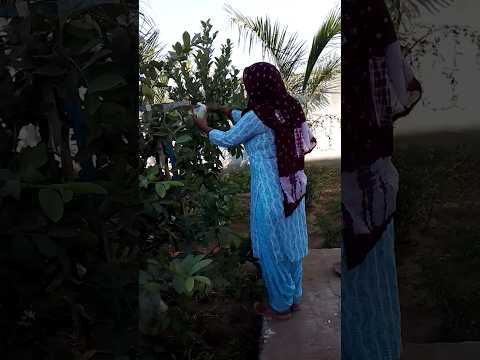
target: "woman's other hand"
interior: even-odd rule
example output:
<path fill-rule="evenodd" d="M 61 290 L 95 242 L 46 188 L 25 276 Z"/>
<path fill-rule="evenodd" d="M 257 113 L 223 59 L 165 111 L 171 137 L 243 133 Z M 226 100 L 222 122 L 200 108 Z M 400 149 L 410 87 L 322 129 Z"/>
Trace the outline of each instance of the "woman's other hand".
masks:
<path fill-rule="evenodd" d="M 422 88 L 420 82 L 415 78 L 413 78 L 409 83 L 407 89 L 409 91 L 417 91 L 421 92 Z"/>
<path fill-rule="evenodd" d="M 194 122 L 198 129 L 202 130 L 200 131 L 205 131 L 206 127 L 207 129 L 208 127 L 207 115 L 205 114 L 204 116 L 199 118 L 200 117 L 195 117 L 195 118 Z"/>
<path fill-rule="evenodd" d="M 231 118 L 231 113 L 232 109 L 230 106 L 226 105 L 218 105 L 212 104 L 207 106 L 207 111 L 210 112 L 220 112 L 224 114 L 227 118 Z"/>

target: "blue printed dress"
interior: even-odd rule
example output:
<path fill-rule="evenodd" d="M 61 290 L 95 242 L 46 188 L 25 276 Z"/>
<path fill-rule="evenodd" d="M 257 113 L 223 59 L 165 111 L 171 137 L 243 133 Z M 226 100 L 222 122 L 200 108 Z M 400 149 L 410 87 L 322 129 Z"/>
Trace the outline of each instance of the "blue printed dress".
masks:
<path fill-rule="evenodd" d="M 251 193 L 250 216 L 251 237 L 254 256 L 259 258 L 263 277 L 268 293 L 270 305 L 275 311 L 286 311 L 292 304 L 300 302 L 302 271 L 301 261 L 308 251 L 308 239 L 304 200 L 297 208 L 292 215 L 286 218 L 284 214 L 283 203 L 283 194 L 281 189 L 277 165 L 273 130 L 264 125 L 252 110 L 242 116 L 240 111 L 234 109 L 232 116 L 234 126 L 226 132 L 215 130 L 210 131 L 209 136 L 211 143 L 223 147 L 232 147 L 239 144 L 244 144 L 249 158 L 251 178 Z"/>

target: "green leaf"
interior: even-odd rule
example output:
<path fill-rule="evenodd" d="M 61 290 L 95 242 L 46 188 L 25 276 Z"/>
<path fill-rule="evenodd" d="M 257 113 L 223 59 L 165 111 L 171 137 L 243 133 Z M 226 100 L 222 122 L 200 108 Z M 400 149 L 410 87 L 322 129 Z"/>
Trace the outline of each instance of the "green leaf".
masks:
<path fill-rule="evenodd" d="M 20 167 L 19 172 L 24 172 L 22 171 L 33 169 L 37 169 L 44 165 L 48 161 L 46 144 L 40 143 L 39 145 L 33 148 L 26 148 L 22 150 L 19 156 Z"/>
<path fill-rule="evenodd" d="M 161 182 L 155 184 L 155 188 L 156 192 L 160 198 L 164 198 L 166 195 L 167 187 Z"/>
<path fill-rule="evenodd" d="M 193 275 L 201 270 L 205 268 L 212 263 L 212 260 L 208 259 L 204 260 L 202 260 L 195 264 L 193 266 L 190 271 L 190 274 Z"/>
<path fill-rule="evenodd" d="M 174 266 L 175 272 L 180 275 L 184 276 L 187 275 L 184 269 L 183 262 L 177 261 L 175 261 Z"/>
<path fill-rule="evenodd" d="M 183 38 L 184 46 L 185 49 L 189 49 L 190 47 L 191 42 L 190 41 L 190 35 L 186 30 L 183 34 Z"/>
<path fill-rule="evenodd" d="M 183 49 L 181 44 L 179 43 L 181 42 L 177 42 L 174 46 L 174 48 L 177 54 L 181 54 L 182 50 Z"/>
<path fill-rule="evenodd" d="M 184 183 L 180 181 L 172 181 L 169 180 L 165 181 L 159 182 L 164 185 L 167 191 L 171 188 L 178 187 L 183 187 L 184 185 Z"/>
<path fill-rule="evenodd" d="M 156 177 L 159 173 L 159 168 L 157 166 L 153 166 L 146 169 L 147 177 L 147 179 L 151 181 L 155 180 Z"/>
<path fill-rule="evenodd" d="M 142 188 L 147 188 L 149 183 L 149 181 L 145 176 L 141 175 L 139 177 L 139 186 Z"/>
<path fill-rule="evenodd" d="M 151 282 L 147 282 L 144 286 L 144 288 L 147 292 L 154 293 L 159 293 L 161 289 L 161 284 L 158 284 L 160 283 L 149 281 Z"/>
<path fill-rule="evenodd" d="M 202 276 L 195 276 L 192 278 L 196 281 L 203 283 L 208 286 L 211 286 L 211 281 L 208 277 Z"/>
<path fill-rule="evenodd" d="M 185 287 L 185 282 L 183 278 L 181 277 L 175 277 L 173 281 L 173 284 L 174 288 L 178 294 L 184 294 L 186 290 Z"/>
<path fill-rule="evenodd" d="M 185 135 L 187 134 L 183 135 L 182 135 L 176 139 L 176 144 L 183 144 L 188 142 L 192 140 L 192 137 L 189 135 Z"/>
<path fill-rule="evenodd" d="M 188 271 L 192 268 L 192 267 L 198 260 L 192 254 L 188 254 L 183 260 L 182 263 L 182 267 Z M 198 256 L 202 256 L 204 255 L 200 255 Z"/>
<path fill-rule="evenodd" d="M 103 74 L 94 79 L 95 80 L 90 81 L 88 89 L 89 93 L 93 94 L 93 93 L 110 90 L 116 88 L 120 87 L 125 85 L 126 83 L 125 79 L 119 75 L 114 73 L 109 74 Z"/>
<path fill-rule="evenodd" d="M 163 199 L 167 193 L 168 190 L 173 187 L 180 187 L 185 185 L 180 181 L 163 181 L 155 183 L 155 190 L 157 193 L 159 197 Z"/>
<path fill-rule="evenodd" d="M 39 192 L 39 199 L 41 207 L 46 216 L 52 220 L 52 221 L 57 222 L 62 218 L 64 210 L 64 204 L 62 199 L 58 191 L 51 189 L 41 189 Z"/>
<path fill-rule="evenodd" d="M 153 98 L 154 97 L 154 93 L 152 89 L 147 85 L 146 84 L 142 84 L 142 91 L 143 95 L 149 98 Z"/>
<path fill-rule="evenodd" d="M 192 277 L 188 277 L 185 281 L 185 288 L 187 292 L 187 293 L 191 293 L 193 291 L 194 285 L 194 278 Z"/>

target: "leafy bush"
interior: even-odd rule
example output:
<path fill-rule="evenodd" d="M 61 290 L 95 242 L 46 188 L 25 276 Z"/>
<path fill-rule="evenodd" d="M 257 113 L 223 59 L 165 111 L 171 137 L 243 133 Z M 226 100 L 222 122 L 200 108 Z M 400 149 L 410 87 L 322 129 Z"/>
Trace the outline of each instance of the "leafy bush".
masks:
<path fill-rule="evenodd" d="M 184 186 L 162 202 L 153 203 L 155 212 L 148 206 L 147 212 L 167 215 L 183 233 L 181 238 L 186 239 L 186 251 L 195 242 L 210 242 L 219 239 L 219 233 L 229 220 L 232 198 L 219 179 L 222 168 L 221 151 L 213 145 L 194 128 L 192 113 L 181 109 L 169 111 L 160 105 L 149 105 L 150 98 L 144 94 L 150 84 L 142 81 L 143 99 L 146 109 L 151 107 L 151 111 L 145 111 L 140 122 L 143 135 L 142 160 L 154 155 L 158 170 L 156 185 L 157 189 L 164 189 L 160 183 L 174 178 L 182 182 Z M 232 45 L 229 40 L 222 46 L 220 55 L 213 60 L 213 43 L 217 33 L 212 33 L 212 25 L 208 22 L 202 22 L 202 32 L 191 37 L 186 31 L 183 36 L 183 43 L 177 42 L 167 57 L 157 62 L 165 75 L 164 82 L 173 81 L 174 85 L 167 86 L 168 98 L 178 103 L 184 101 L 191 103 L 202 102 L 210 104 L 243 103 L 243 93 L 238 74 L 238 70 L 231 66 L 231 58 Z M 212 114 L 208 120 L 214 127 L 227 129 L 228 125 L 226 117 L 219 114 Z M 159 195 L 150 193 L 144 196 L 150 199 Z M 176 198 L 181 206 L 169 204 Z M 241 154 L 241 148 L 234 149 L 233 154 Z M 176 241 L 175 245 L 178 249 L 180 244 Z M 167 157 L 170 151 L 170 163 Z M 174 156 L 175 164 L 171 161 Z"/>
<path fill-rule="evenodd" d="M 136 7 L 127 1 L 115 4 L 111 1 L 91 2 L 51 2 L 26 3 L 11 10 L 19 14 L 2 22 L 2 66 L 0 72 L 0 111 L 1 117 L 0 138 L 0 235 L 1 277 L 8 291 L 1 295 L 2 335 L 9 347 L 8 357 L 24 358 L 28 352 L 35 358 L 50 357 L 55 352 L 67 360 L 92 350 L 92 331 L 98 331 L 101 323 L 116 324 L 117 331 L 113 341 L 115 354 L 126 354 L 130 343 L 118 341 L 134 320 L 136 291 L 136 256 L 141 240 L 136 224 L 138 150 L 137 111 L 137 77 L 135 61 L 129 54 L 136 50 L 137 36 Z M 74 344 L 66 349 L 67 335 L 72 333 Z"/>
<path fill-rule="evenodd" d="M 149 234 L 152 250 L 149 255 L 158 254 L 145 261 L 144 271 L 148 273 L 155 269 L 155 278 L 150 277 L 150 286 L 159 290 L 169 309 L 158 319 L 163 325 L 158 333 L 164 346 L 161 356 L 185 356 L 184 350 L 200 359 L 219 337 L 202 334 L 206 331 L 196 327 L 206 320 L 203 315 L 220 316 L 209 307 L 228 306 L 224 311 L 229 312 L 236 302 L 250 301 L 261 294 L 260 285 L 255 277 L 248 276 L 241 265 L 245 262 L 249 239 L 242 239 L 229 231 L 228 226 L 235 214 L 234 197 L 245 186 L 222 174 L 222 152 L 196 130 L 189 104 L 199 103 L 244 105 L 243 89 L 237 71 L 231 64 L 232 43 L 228 40 L 221 46 L 218 56 L 214 57 L 214 41 L 217 35 L 209 21 L 201 22 L 201 32 L 192 36 L 185 31 L 181 42 L 176 43 L 166 57 L 158 59 L 144 59 L 148 65 L 141 65 L 140 69 L 147 69 L 151 65 L 156 69 L 141 76 L 141 101 L 144 106 L 140 121 L 141 141 L 141 160 L 148 165 L 139 178 L 140 196 L 144 206 L 144 213 L 155 225 Z M 242 344 L 225 344 L 221 346 L 225 355 L 216 354 L 218 358 L 245 358 L 245 350 L 240 350 Z M 223 114 L 209 114 L 209 122 L 214 128 L 226 129 L 230 126 Z M 165 93 L 168 104 L 153 104 L 161 88 Z M 241 147 L 231 150 L 233 156 L 241 154 Z M 242 319 L 239 324 L 252 320 Z M 219 301 L 228 305 L 217 305 Z"/>

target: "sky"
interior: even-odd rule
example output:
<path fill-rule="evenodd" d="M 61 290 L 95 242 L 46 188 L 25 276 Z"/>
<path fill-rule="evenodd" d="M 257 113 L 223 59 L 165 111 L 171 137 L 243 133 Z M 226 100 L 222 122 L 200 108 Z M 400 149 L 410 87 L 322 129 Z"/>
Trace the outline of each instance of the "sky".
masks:
<path fill-rule="evenodd" d="M 200 21 L 210 19 L 214 30 L 220 31 L 217 40 L 218 45 L 224 42 L 229 37 L 235 46 L 232 58 L 234 65 L 240 69 L 262 59 L 262 55 L 258 48 L 249 56 L 247 47 L 238 44 L 238 31 L 230 23 L 227 12 L 223 8 L 228 4 L 245 15 L 250 16 L 263 16 L 268 14 L 270 18 L 288 26 L 288 29 L 299 34 L 299 38 L 307 42 L 309 46 L 322 21 L 341 0 L 322 0 L 320 5 L 318 0 L 296 0 L 293 7 L 290 3 L 274 0 L 185 0 L 169 1 L 167 7 L 164 1 L 158 0 L 144 0 L 141 6 L 154 20 L 160 33 L 160 40 L 167 45 L 167 50 L 171 50 L 171 44 L 180 40 L 185 29 L 191 34 L 201 31 Z"/>

